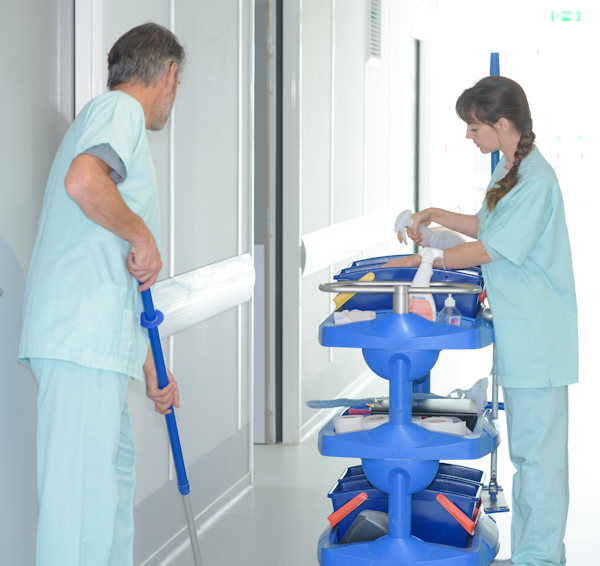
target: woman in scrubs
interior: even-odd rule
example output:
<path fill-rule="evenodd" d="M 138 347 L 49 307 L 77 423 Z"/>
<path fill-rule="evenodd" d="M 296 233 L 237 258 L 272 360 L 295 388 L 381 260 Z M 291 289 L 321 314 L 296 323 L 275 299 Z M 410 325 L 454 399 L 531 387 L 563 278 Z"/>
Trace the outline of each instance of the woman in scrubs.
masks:
<path fill-rule="evenodd" d="M 481 210 L 475 215 L 459 214 L 436 208 L 428 208 L 413 215 L 413 225 L 406 232 L 418 245 L 423 240 L 417 226 L 434 222 L 477 240 L 444 250 L 445 269 L 457 269 L 481 265 L 490 306 L 493 314 L 497 356 L 495 368 L 505 401 L 510 456 L 514 466 L 511 538 L 512 562 L 515 566 L 556 566 L 566 564 L 564 543 L 568 505 L 568 385 L 578 382 L 577 310 L 571 254 L 562 196 L 555 172 L 536 147 L 528 101 L 522 87 L 506 77 L 489 76 L 465 91 L 456 102 L 456 113 L 467 125 L 466 136 L 485 154 L 500 150 L 503 155 L 492 175 Z M 419 266 L 421 257 L 415 255 L 391 261 L 387 266 Z M 440 260 L 436 260 L 435 267 L 443 267 Z"/>

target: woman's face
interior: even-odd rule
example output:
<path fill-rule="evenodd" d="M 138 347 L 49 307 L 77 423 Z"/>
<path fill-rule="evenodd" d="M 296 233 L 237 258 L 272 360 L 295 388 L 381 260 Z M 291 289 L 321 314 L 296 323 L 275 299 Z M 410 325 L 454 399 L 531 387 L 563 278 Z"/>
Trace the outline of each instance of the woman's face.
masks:
<path fill-rule="evenodd" d="M 487 154 L 496 151 L 500 149 L 500 141 L 498 131 L 493 127 L 480 122 L 475 118 L 473 117 L 471 122 L 467 126 L 466 138 L 472 140 L 477 146 L 483 154 Z"/>

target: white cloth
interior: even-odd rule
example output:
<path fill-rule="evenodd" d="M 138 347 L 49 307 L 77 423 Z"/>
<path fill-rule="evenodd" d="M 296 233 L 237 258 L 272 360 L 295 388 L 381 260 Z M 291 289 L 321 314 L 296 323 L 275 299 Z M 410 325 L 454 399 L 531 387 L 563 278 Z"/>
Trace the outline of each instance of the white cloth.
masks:
<path fill-rule="evenodd" d="M 375 311 L 364 311 L 356 309 L 348 311 L 339 311 L 334 312 L 334 324 L 339 325 L 348 324 L 356 322 L 367 321 L 375 319 L 376 315 Z"/>

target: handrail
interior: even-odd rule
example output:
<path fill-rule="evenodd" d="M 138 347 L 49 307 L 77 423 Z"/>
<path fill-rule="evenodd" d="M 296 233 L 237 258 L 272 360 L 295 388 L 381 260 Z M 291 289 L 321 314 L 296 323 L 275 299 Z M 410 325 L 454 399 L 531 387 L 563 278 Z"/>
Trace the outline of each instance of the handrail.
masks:
<path fill-rule="evenodd" d="M 379 280 L 377 281 L 342 281 L 325 283 L 318 286 L 321 291 L 333 293 L 386 294 L 393 293 L 393 312 L 397 314 L 407 314 L 409 310 L 409 294 L 479 294 L 482 290 L 481 286 L 472 284 L 445 282 L 430 282 L 431 287 L 411 287 L 413 281 L 391 281 Z"/>

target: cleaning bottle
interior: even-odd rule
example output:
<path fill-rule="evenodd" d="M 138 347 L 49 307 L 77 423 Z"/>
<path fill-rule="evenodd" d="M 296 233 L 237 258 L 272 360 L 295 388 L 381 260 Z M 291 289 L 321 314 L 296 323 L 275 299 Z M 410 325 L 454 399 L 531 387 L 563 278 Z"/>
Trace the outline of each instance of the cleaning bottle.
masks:
<path fill-rule="evenodd" d="M 430 287 L 430 283 L 433 272 L 433 261 L 438 258 L 443 261 L 444 251 L 436 248 L 424 248 L 419 253 L 422 258 L 421 263 L 412 281 L 411 288 L 421 288 Z M 409 312 L 417 314 L 433 322 L 436 321 L 437 312 L 432 294 L 410 294 L 409 308 Z"/>
<path fill-rule="evenodd" d="M 421 223 L 418 230 L 422 235 L 422 239 L 421 247 L 431 247 L 441 249 L 445 249 L 459 245 L 467 241 L 455 232 L 443 227 L 430 228 Z M 406 230 L 407 226 L 412 228 L 412 212 L 409 210 L 404 210 L 397 218 L 394 225 L 394 230 L 401 235 L 404 244 L 408 244 L 408 239 Z"/>
<path fill-rule="evenodd" d="M 462 319 L 462 315 L 459 310 L 455 306 L 455 300 L 450 293 L 445 302 L 445 306 L 438 315 L 438 322 L 453 325 L 460 326 Z"/>

